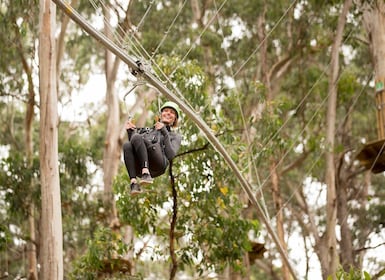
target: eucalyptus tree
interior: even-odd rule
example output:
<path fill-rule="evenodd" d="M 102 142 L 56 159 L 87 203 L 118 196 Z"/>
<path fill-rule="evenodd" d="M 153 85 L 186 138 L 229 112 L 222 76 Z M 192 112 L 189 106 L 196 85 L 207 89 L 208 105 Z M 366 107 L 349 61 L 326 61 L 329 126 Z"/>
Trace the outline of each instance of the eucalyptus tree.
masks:
<path fill-rule="evenodd" d="M 14 114 L 9 114 L 3 115 L 2 120 L 8 120 L 4 124 L 2 134 L 5 136 L 1 144 L 5 145 L 9 144 L 12 148 L 20 149 L 24 151 L 27 163 L 26 168 L 33 171 L 33 156 L 34 152 L 33 129 L 33 122 L 35 115 L 35 98 L 37 85 L 34 78 L 36 75 L 35 59 L 37 31 L 36 25 L 38 21 L 37 10 L 34 10 L 30 13 L 23 0 L 12 4 L 8 1 L 1 3 L 1 26 L 2 30 L 1 35 L 1 52 L 3 58 L 1 62 L 1 90 L 2 102 L 10 101 L 9 109 L 18 111 L 19 106 L 25 104 L 25 111 L 24 124 L 21 129 L 24 140 L 18 139 L 19 137 L 14 134 L 15 124 Z M 32 199 L 28 199 L 26 204 L 27 210 L 27 218 L 29 227 L 28 256 L 29 266 L 28 264 L 29 277 L 36 278 L 37 274 L 36 238 L 35 229 L 35 204 Z M 28 184 L 32 194 L 35 182 L 31 179 L 34 177 L 27 176 L 28 180 L 23 183 Z M 14 77 L 27 77 L 24 79 L 19 79 Z M 29 194 L 27 198 L 33 198 Z"/>
<path fill-rule="evenodd" d="M 42 160 L 40 162 L 41 199 L 42 203 L 40 244 L 41 244 L 40 256 L 41 272 L 41 279 L 64 279 L 63 253 L 62 218 L 60 186 L 58 163 L 58 121 L 57 96 L 56 63 L 55 48 L 56 6 L 49 0 L 40 0 L 39 33 L 39 70 L 40 114 L 40 155 Z"/>
<path fill-rule="evenodd" d="M 39 154 L 33 147 L 39 145 L 39 134 L 36 113 L 40 106 L 35 100 L 38 87 L 38 61 L 36 57 L 37 50 L 38 22 L 39 6 L 37 2 L 30 6 L 31 2 L 19 1 L 14 2 L 5 1 L 1 2 L 1 42 L 0 47 L 2 51 L 1 70 L 1 111 L 2 133 L 1 144 L 7 152 L 1 155 L 1 188 L 4 217 L 2 229 L 9 240 L 2 248 L 2 259 L 6 262 L 1 264 L 1 270 L 11 276 L 24 275 L 37 280 L 37 255 L 40 251 L 39 220 L 41 216 L 39 172 L 38 164 Z M 56 73 L 65 81 L 61 86 L 61 92 L 58 96 L 59 100 L 65 100 L 69 97 L 65 92 L 71 92 L 75 89 L 79 89 L 87 79 L 91 65 L 83 66 L 92 53 L 86 39 L 77 33 L 72 32 L 68 33 L 63 25 L 58 45 L 63 52 L 67 62 L 61 65 L 60 54 L 54 63 L 64 71 Z M 67 180 L 68 170 L 73 170 L 72 166 L 80 170 L 74 163 L 81 163 L 83 159 L 72 156 L 76 161 L 67 160 L 66 156 L 78 144 L 75 144 L 64 151 L 64 145 L 59 146 L 61 169 L 66 163 L 65 172 L 60 174 L 60 179 L 69 187 L 80 183 L 80 180 Z M 77 209 L 78 216 L 88 220 L 90 214 L 101 215 L 95 210 L 83 215 L 84 208 L 89 206 L 89 201 L 76 201 L 69 203 L 73 198 L 66 195 L 62 205 L 73 205 L 70 210 Z M 74 247 L 74 240 L 80 242 L 82 234 L 66 230 L 64 236 L 66 241 L 65 248 Z M 79 227 L 67 223 L 63 229 L 73 229 Z M 27 252 L 28 265 L 25 259 L 21 258 L 23 250 Z M 84 40 L 81 46 L 72 43 L 77 40 Z M 73 193 L 75 197 L 83 192 L 77 189 Z M 82 182 L 85 189 L 91 178 L 87 178 L 86 182 Z M 61 131 L 61 136 L 66 135 L 67 141 L 70 134 Z M 75 156 L 90 156 L 90 151 L 87 155 L 79 153 Z M 73 73 L 79 73 L 79 79 L 75 79 Z M 97 163 L 97 153 L 92 153 L 93 157 Z M 84 177 L 85 173 L 78 172 L 77 176 Z M 78 60 L 73 64 L 70 59 L 74 57 Z M 76 219 L 69 220 L 64 220 L 76 224 Z M 70 73 L 68 70 L 71 65 L 75 66 Z M 72 188 L 62 188 L 63 192 Z M 29 247 L 26 251 L 24 243 Z M 85 223 L 79 219 L 79 224 Z M 69 211 L 67 206 L 64 212 Z M 81 63 L 78 58 L 83 58 Z M 93 222 L 88 226 L 93 227 Z M 69 31 L 73 31 L 72 25 Z M 65 128 L 66 132 L 71 129 Z M 66 34 L 65 41 L 63 34 Z"/>

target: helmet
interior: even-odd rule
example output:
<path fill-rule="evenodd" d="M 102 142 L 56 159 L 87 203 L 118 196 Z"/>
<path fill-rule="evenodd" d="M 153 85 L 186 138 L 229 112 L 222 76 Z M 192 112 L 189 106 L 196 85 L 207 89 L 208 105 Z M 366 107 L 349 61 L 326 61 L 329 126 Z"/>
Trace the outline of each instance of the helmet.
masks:
<path fill-rule="evenodd" d="M 180 115 L 180 110 L 179 106 L 175 103 L 171 101 L 168 101 L 164 103 L 160 109 L 161 112 L 164 110 L 162 109 L 169 108 L 173 109 L 176 113 L 176 118 L 178 119 Z"/>

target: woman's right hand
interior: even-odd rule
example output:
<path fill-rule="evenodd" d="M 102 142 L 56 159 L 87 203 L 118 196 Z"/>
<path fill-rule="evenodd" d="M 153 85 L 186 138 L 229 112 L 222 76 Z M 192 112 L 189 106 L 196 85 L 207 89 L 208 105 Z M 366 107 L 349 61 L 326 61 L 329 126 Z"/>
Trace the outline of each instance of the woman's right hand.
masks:
<path fill-rule="evenodd" d="M 133 130 L 137 127 L 136 126 L 134 123 L 133 124 L 131 120 L 127 120 L 126 124 L 125 125 L 126 130 Z"/>

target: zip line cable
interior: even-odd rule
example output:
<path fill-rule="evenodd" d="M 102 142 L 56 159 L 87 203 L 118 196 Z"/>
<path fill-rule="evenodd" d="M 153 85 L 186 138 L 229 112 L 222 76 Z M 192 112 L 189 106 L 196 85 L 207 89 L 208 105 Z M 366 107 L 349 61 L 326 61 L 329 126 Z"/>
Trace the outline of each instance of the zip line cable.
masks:
<path fill-rule="evenodd" d="M 163 37 L 162 41 L 165 41 L 163 39 L 166 37 Z M 256 52 L 255 50 L 254 53 Z M 175 17 L 175 19 L 176 19 L 176 18 Z M 175 20 L 174 21 L 175 23 Z M 159 45 L 158 46 L 159 48 Z M 185 57 L 186 57 L 186 56 L 185 55 Z M 233 72 L 232 71 L 232 73 L 233 73 Z"/>
<path fill-rule="evenodd" d="M 145 15 L 141 18 L 140 22 L 137 27 L 134 31 L 130 30 L 124 30 L 119 23 L 116 28 L 118 32 L 113 32 L 114 28 L 109 21 L 105 17 L 103 14 L 99 13 L 102 18 L 106 28 L 112 30 L 110 31 L 117 45 L 122 46 L 122 48 L 127 50 L 137 57 L 138 61 L 146 55 L 149 57 L 148 53 L 146 51 L 141 44 L 137 39 L 136 35 L 143 22 L 145 18 L 148 14 L 152 6 L 153 2 L 152 0 L 146 11 Z M 127 105 L 125 99 L 137 86 L 146 84 L 137 76 L 137 80 L 133 82 L 133 87 L 124 95 L 123 100 L 127 113 L 128 111 Z M 101 4 L 101 9 L 108 11 L 108 4 L 106 4 L 104 0 L 99 0 L 100 6 Z M 89 0 L 96 11 L 98 10 L 98 5 L 95 0 Z M 124 42 L 128 39 L 129 44 Z"/>
<path fill-rule="evenodd" d="M 150 0 L 150 4 L 147 8 L 144 14 L 139 22 L 137 27 L 135 31 L 135 33 L 138 32 L 138 31 L 144 22 L 145 19 L 149 13 L 153 5 L 154 1 L 155 0 Z"/>
<path fill-rule="evenodd" d="M 124 37 L 126 37 L 127 31 L 123 30 L 119 24 L 118 23 L 117 28 L 124 35 L 120 35 L 119 32 L 114 32 L 114 29 L 110 22 L 106 18 L 103 12 L 100 12 L 100 9 L 105 11 L 108 12 L 109 10 L 108 6 L 103 0 L 99 0 L 98 3 L 94 0 L 89 0 L 95 11 L 102 19 L 106 30 L 109 30 L 109 32 L 114 39 L 114 40 L 117 44 L 122 45 L 122 42 L 124 42 Z M 131 43 L 131 53 L 135 54 L 139 57 L 139 53 L 138 51 L 134 49 L 135 45 Z M 100 3 L 100 6 L 97 4 Z"/>
<path fill-rule="evenodd" d="M 86 32 L 97 40 L 113 53 L 119 57 L 122 61 L 132 68 L 142 72 L 143 77 L 169 99 L 179 105 L 181 109 L 200 129 L 206 138 L 227 163 L 235 175 L 254 206 L 262 221 L 266 226 L 266 228 L 277 247 L 277 248 L 294 279 L 296 279 L 297 274 L 294 270 L 278 237 L 265 216 L 260 205 L 254 196 L 249 183 L 240 172 L 236 164 L 226 150 L 213 133 L 210 128 L 199 116 L 195 111 L 188 106 L 176 95 L 163 85 L 151 72 L 144 69 L 137 65 L 135 61 L 125 53 L 119 47 L 103 34 L 99 32 L 89 24 L 73 9 L 71 5 L 61 0 L 52 0 L 58 7 L 74 21 L 82 27 Z"/>
<path fill-rule="evenodd" d="M 140 28 L 136 28 L 135 34 L 131 32 L 131 34 L 126 36 L 130 43 L 131 48 L 133 54 L 136 55 L 137 59 L 140 61 L 141 58 L 145 60 L 150 62 L 163 76 L 163 80 L 166 80 L 169 84 L 173 86 L 173 83 L 154 60 L 153 57 L 149 54 L 135 35 Z M 115 37 L 117 42 L 122 46 L 125 40 L 122 36 L 118 36 L 115 32 L 111 32 Z M 138 25 L 140 27 L 144 21 L 145 18 L 148 14 L 153 3 L 153 0 L 150 5 L 147 9 L 145 14 Z M 176 20 L 185 4 L 188 0 L 185 0 L 184 4 L 179 10 L 179 11 L 171 25 L 169 29 L 170 29 Z M 112 30 L 114 29 L 109 22 L 105 19 L 102 14 L 106 26 Z M 124 34 L 129 33 L 122 29 L 120 25 L 116 27 Z M 93 2 L 94 9 L 98 8 L 94 0 L 88 0 Z M 106 8 L 106 5 L 103 0 L 99 0 L 104 8 Z M 187 104 L 188 102 L 181 93 L 180 95 L 184 100 Z M 160 80 L 162 80 L 159 76 L 155 74 Z M 160 45 L 157 46 L 160 47 Z M 145 63 L 147 62 L 142 62 Z"/>
<path fill-rule="evenodd" d="M 326 70 L 320 75 L 320 77 L 319 78 L 308 93 L 302 100 L 297 107 L 296 111 L 310 94 L 312 90 L 315 86 L 321 79 Z M 245 124 L 245 121 L 243 111 L 238 97 L 238 102 L 240 106 L 242 119 L 245 127 L 246 135 L 249 139 L 248 135 L 248 131 Z M 286 125 L 289 120 L 289 119 L 285 121 L 285 122 L 280 128 L 274 135 L 272 138 L 275 138 L 278 134 L 281 129 Z M 289 203 L 294 193 L 290 196 L 290 197 L 278 211 L 277 213 L 280 211 Z M 271 175 L 271 172 L 269 176 L 262 184 L 262 186 L 259 182 L 260 188 L 260 193 L 263 194 L 263 192 L 261 189 L 265 184 L 268 180 Z M 277 166 L 281 164 L 288 154 L 288 153 L 292 148 L 293 150 L 293 145 L 289 150 L 281 159 Z M 260 47 L 261 43 L 253 53 L 242 66 L 237 72 L 237 74 L 244 65 L 245 65 L 250 58 Z M 313 115 L 313 117 L 309 120 L 308 125 L 317 114 L 321 107 L 321 106 L 317 109 L 317 110 Z M 263 39 L 266 40 L 269 35 L 270 35 L 277 25 L 275 25 L 271 32 Z M 286 10 L 285 15 L 286 15 L 293 5 L 295 1 L 294 1 L 290 7 Z M 344 41 L 346 42 L 349 38 L 352 32 L 353 31 L 351 31 Z M 255 173 L 258 175 L 258 173 L 253 159 L 252 161 L 256 171 Z M 362 93 L 364 88 L 363 87 L 360 94 L 355 101 L 356 102 L 358 98 Z M 326 100 L 325 98 L 321 105 L 325 104 Z M 318 162 L 322 154 L 321 154 L 317 160 L 314 162 Z M 302 134 L 304 130 L 298 135 L 297 139 Z M 221 28 L 221 24 L 219 19 L 218 18 L 219 25 Z M 226 56 L 229 57 L 227 52 L 225 49 Z M 281 22 L 283 17 L 281 17 L 279 21 L 280 22 Z M 315 167 L 315 163 L 311 165 Z M 230 68 L 232 74 L 232 68 Z M 384 142 L 384 146 L 383 149 L 385 147 L 385 143 Z M 273 218 L 276 218 L 276 214 Z M 268 214 L 267 211 L 266 209 L 266 214 Z M 214 5 L 216 4 L 214 0 Z M 234 76 L 236 75 L 231 74 Z M 250 141 L 247 142 L 250 143 Z"/>
<path fill-rule="evenodd" d="M 184 6 L 186 2 L 187 1 L 185 1 L 179 10 L 177 15 L 172 22 L 162 39 L 160 43 L 157 47 L 156 50 L 151 57 L 152 60 L 157 51 L 163 43 L 169 32 L 171 28 L 174 24 L 176 20 Z M 259 45 L 242 65 L 238 70 L 236 74 L 232 71 L 231 70 L 233 78 L 239 72 L 241 68 L 243 68 L 260 47 Z M 294 0 L 291 5 L 286 11 L 285 13 L 274 27 L 264 39 L 265 41 L 273 31 L 286 15 L 293 5 L 294 5 L 295 1 Z M 239 96 L 238 97 L 238 105 L 240 106 L 242 114 L 244 124 L 245 124 L 245 120 L 244 115 L 242 111 L 242 107 L 240 103 Z M 256 166 L 253 159 L 253 161 L 252 162 L 258 178 L 258 174 Z M 250 138 L 247 130 L 245 130 L 246 132 L 246 136 L 249 140 L 248 141 L 250 144 Z M 266 216 L 268 216 L 267 208 L 265 204 L 264 203 L 264 207 Z M 220 8 L 219 10 L 216 6 L 216 13 L 214 14 L 218 15 Z M 260 187 L 260 192 L 262 199 L 263 197 L 263 193 Z M 188 54 L 191 50 L 191 47 L 189 51 L 182 60 L 184 60 Z M 143 50 L 145 50 L 141 45 L 137 40 L 137 43 L 141 46 Z M 290 199 L 284 204 L 285 206 L 290 200 Z M 149 10 L 148 8 L 145 15 L 147 15 L 147 14 Z M 225 51 L 227 56 L 228 57 L 229 57 L 227 51 Z M 144 17 L 143 17 L 141 21 L 142 23 Z M 199 38 L 201 37 L 203 33 L 199 36 Z M 263 186 L 266 181 L 261 185 Z M 279 209 L 280 212 L 283 209 Z M 263 43 L 262 41 L 260 45 Z M 166 75 L 163 76 L 167 77 Z M 282 125 L 281 130 L 283 127 Z M 149 56 L 148 53 L 147 56 Z M 286 157 L 287 153 L 285 156 Z"/>

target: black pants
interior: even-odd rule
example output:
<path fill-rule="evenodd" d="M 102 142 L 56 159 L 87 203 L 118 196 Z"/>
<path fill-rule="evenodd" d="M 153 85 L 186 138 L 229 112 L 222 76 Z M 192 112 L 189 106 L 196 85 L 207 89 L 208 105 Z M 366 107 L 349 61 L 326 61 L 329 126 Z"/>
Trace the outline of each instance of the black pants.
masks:
<path fill-rule="evenodd" d="M 164 155 L 162 151 L 161 147 L 159 143 L 154 144 L 147 140 L 143 139 L 142 134 L 134 134 L 128 142 L 123 145 L 124 159 L 125 165 L 129 175 L 130 179 L 142 176 L 142 168 L 149 168 L 151 176 L 155 177 L 159 176 L 164 173 L 167 166 L 167 160 Z"/>

